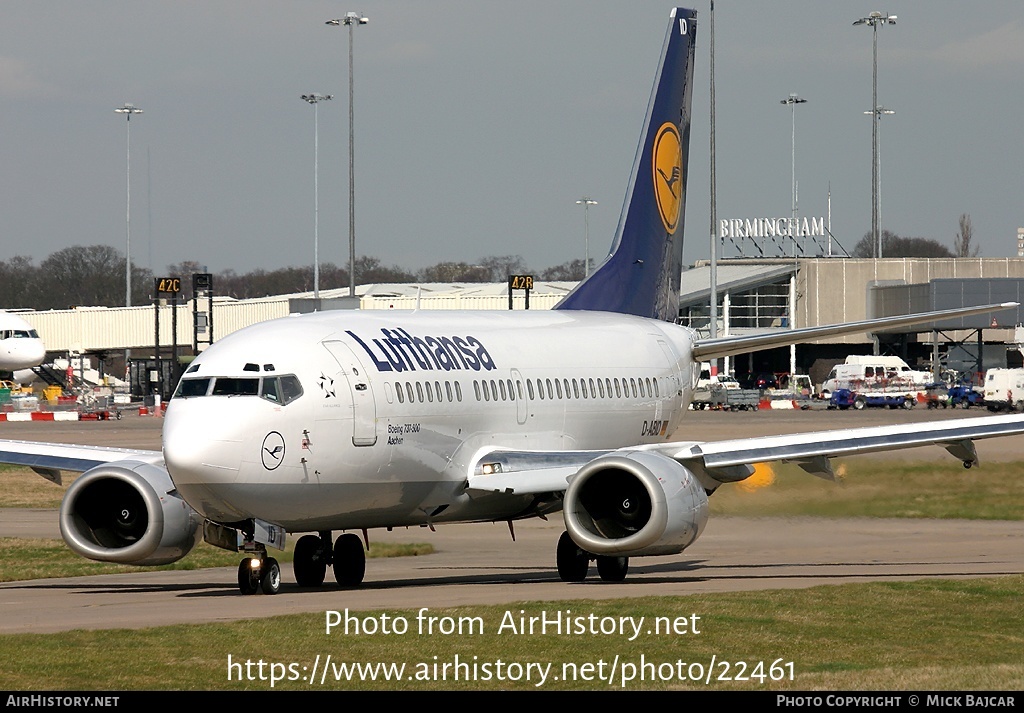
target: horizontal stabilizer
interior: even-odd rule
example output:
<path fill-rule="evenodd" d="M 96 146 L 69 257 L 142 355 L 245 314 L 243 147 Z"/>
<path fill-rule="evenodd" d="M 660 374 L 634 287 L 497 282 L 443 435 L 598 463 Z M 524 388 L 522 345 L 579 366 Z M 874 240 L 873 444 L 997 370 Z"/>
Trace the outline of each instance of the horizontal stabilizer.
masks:
<path fill-rule="evenodd" d="M 695 360 L 705 360 L 731 356 L 747 352 L 806 342 L 826 337 L 865 333 L 888 329 L 927 324 L 932 322 L 1011 309 L 1019 305 L 1015 302 L 1004 303 L 923 313 L 789 330 L 780 330 L 767 333 L 700 340 L 694 343 L 693 354 Z"/>

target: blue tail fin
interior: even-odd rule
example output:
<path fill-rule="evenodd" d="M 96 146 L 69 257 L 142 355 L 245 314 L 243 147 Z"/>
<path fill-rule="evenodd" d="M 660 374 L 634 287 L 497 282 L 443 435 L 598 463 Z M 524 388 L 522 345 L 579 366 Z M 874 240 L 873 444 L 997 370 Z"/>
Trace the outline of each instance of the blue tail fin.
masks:
<path fill-rule="evenodd" d="M 598 268 L 556 305 L 555 309 L 611 311 L 673 321 L 677 318 L 681 272 L 694 53 L 696 34 L 696 11 L 676 7 L 672 13 L 662 52 L 662 58 L 651 96 L 640 144 L 634 162 L 628 190 L 611 251 Z"/>

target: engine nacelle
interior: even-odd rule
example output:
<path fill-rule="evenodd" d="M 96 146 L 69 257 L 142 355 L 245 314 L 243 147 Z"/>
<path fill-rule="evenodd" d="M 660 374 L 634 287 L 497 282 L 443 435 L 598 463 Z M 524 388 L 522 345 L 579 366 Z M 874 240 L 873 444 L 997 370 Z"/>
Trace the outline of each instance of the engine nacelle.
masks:
<path fill-rule="evenodd" d="M 179 560 L 191 550 L 200 535 L 201 517 L 176 493 L 174 485 L 164 467 L 139 461 L 122 461 L 92 468 L 74 481 L 65 494 L 60 509 L 60 530 L 65 541 L 72 550 L 89 559 L 135 565 L 163 565 Z"/>
<path fill-rule="evenodd" d="M 566 530 L 578 546 L 594 555 L 635 556 L 677 554 L 694 542 L 703 530 L 708 518 L 708 501 L 704 489 L 689 470 L 674 460 L 655 452 L 631 451 L 597 458 L 583 467 L 571 481 L 564 496 L 563 512 Z"/>

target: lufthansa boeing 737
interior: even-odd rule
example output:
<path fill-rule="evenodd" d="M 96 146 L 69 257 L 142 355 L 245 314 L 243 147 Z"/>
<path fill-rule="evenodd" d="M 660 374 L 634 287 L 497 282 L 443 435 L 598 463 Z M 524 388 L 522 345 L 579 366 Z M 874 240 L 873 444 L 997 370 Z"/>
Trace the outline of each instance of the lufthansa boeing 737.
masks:
<path fill-rule="evenodd" d="M 522 519 L 562 512 L 565 530 L 555 547 L 557 571 L 566 582 L 584 580 L 592 561 L 605 580 L 622 580 L 632 557 L 679 554 L 698 539 L 709 517 L 708 499 L 720 486 L 750 477 L 755 463 L 782 460 L 829 479 L 832 457 L 937 444 L 970 467 L 977 462 L 975 439 L 1024 433 L 1024 415 L 710 442 L 673 441 L 691 400 L 701 361 L 829 336 L 913 325 L 1015 306 L 1007 304 L 711 340 L 677 324 L 696 24 L 695 11 L 676 8 L 671 17 L 615 240 L 605 261 L 552 310 L 515 312 L 329 311 L 263 322 L 226 336 L 198 356 L 182 377 L 165 416 L 162 453 L 0 440 L 0 462 L 24 464 L 55 480 L 62 469 L 84 473 L 67 490 L 58 516 L 63 537 L 73 550 L 95 560 L 150 565 L 184 558 L 198 538 L 244 555 L 237 572 L 241 593 L 276 593 L 281 585 L 281 567 L 271 553 L 295 533 L 294 579 L 302 587 L 322 586 L 329 567 L 340 585 L 355 586 L 363 580 L 369 529 Z"/>

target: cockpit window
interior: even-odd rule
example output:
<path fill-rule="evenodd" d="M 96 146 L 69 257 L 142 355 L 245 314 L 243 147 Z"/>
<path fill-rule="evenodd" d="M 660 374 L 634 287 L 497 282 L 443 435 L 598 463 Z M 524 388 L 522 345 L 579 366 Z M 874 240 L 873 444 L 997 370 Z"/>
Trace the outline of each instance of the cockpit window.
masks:
<path fill-rule="evenodd" d="M 288 403 L 297 399 L 302 396 L 303 390 L 299 380 L 295 375 L 280 376 L 280 384 L 283 403 Z"/>
<path fill-rule="evenodd" d="M 34 330 L 0 330 L 0 340 L 3 340 L 11 338 L 30 338 L 39 339 L 38 331 Z"/>
<path fill-rule="evenodd" d="M 259 391 L 259 378 L 216 377 L 211 395 L 258 395 Z"/>
<path fill-rule="evenodd" d="M 174 396 L 177 397 L 184 397 L 205 396 L 208 391 L 211 379 L 207 378 L 192 378 L 181 380 Z"/>
<path fill-rule="evenodd" d="M 279 379 L 275 377 L 262 378 L 261 397 L 269 401 L 277 403 L 281 402 Z"/>
<path fill-rule="evenodd" d="M 269 401 L 283 405 L 302 397 L 303 391 L 297 376 L 292 375 L 277 377 L 252 378 L 248 377 L 184 378 L 180 381 L 175 393 L 174 397 L 197 397 L 211 395 L 218 396 L 259 396 Z"/>

